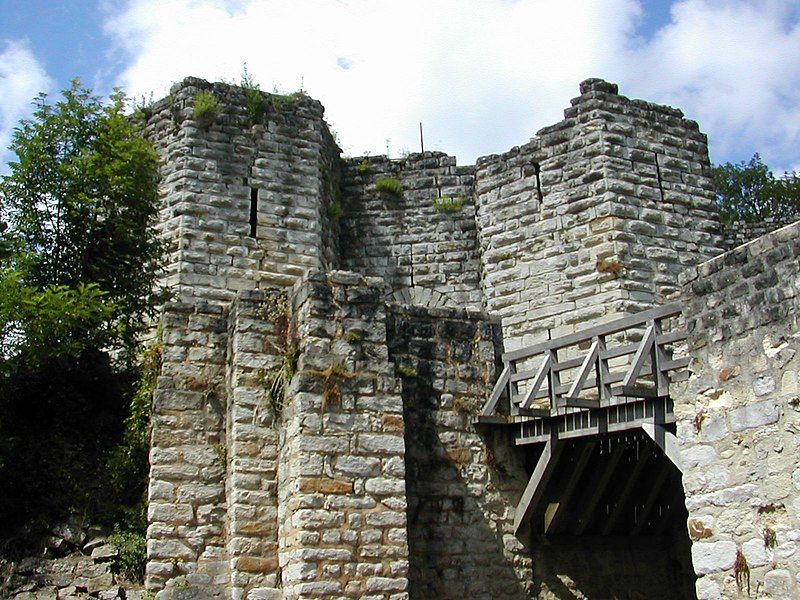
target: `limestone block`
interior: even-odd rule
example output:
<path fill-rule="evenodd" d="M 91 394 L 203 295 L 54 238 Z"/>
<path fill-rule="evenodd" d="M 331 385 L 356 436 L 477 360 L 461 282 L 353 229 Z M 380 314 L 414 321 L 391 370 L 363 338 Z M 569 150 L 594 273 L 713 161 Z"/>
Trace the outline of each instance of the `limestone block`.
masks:
<path fill-rule="evenodd" d="M 777 422 L 780 417 L 781 412 L 780 405 L 774 401 L 763 401 L 732 410 L 730 412 L 731 429 L 736 432 Z"/>
<path fill-rule="evenodd" d="M 721 571 L 724 571 L 732 568 L 735 562 L 737 549 L 735 542 L 731 541 L 719 541 L 717 542 L 697 542 L 692 545 L 692 560 L 695 571 L 700 576 Z"/>
<path fill-rule="evenodd" d="M 790 571 L 786 569 L 775 569 L 767 573 L 764 578 L 764 591 L 776 598 L 790 598 L 794 597 L 795 585 Z"/>
<path fill-rule="evenodd" d="M 697 595 L 697 600 L 718 600 L 722 598 L 719 584 L 713 579 L 709 577 L 701 577 L 697 579 L 695 586 Z"/>
<path fill-rule="evenodd" d="M 758 567 L 767 564 L 771 559 L 770 554 L 771 554 L 765 546 L 763 538 L 755 538 L 743 543 L 741 551 L 747 561 L 749 567 Z"/>

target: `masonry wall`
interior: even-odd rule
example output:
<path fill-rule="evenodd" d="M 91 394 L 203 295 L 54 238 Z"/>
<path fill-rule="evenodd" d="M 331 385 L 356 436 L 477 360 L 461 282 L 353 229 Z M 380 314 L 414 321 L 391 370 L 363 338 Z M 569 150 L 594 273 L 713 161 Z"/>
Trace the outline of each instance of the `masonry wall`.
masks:
<path fill-rule="evenodd" d="M 698 599 L 739 598 L 749 589 L 748 595 L 769 598 L 791 598 L 799 595 L 800 555 L 797 550 L 800 539 L 800 471 L 797 467 L 797 454 L 800 449 L 800 235 L 800 221 L 740 247 L 689 271 L 683 286 L 684 309 L 690 334 L 689 349 L 692 359 L 690 380 L 674 390 L 677 433 L 682 453 L 689 533 L 693 540 L 692 557 L 697 576 Z"/>
<path fill-rule="evenodd" d="M 385 279 L 389 283 L 392 301 L 418 305 L 481 308 L 482 294 L 480 287 L 480 259 L 476 233 L 474 197 L 474 167 L 456 166 L 456 158 L 439 152 L 427 152 L 399 160 L 388 160 L 385 156 L 348 159 L 344 178 L 342 232 L 342 264 L 344 268 Z M 378 179 L 396 179 L 404 189 L 398 196 L 382 192 L 375 187 Z"/>
<path fill-rule="evenodd" d="M 542 130 L 528 143 L 503 154 L 479 158 L 476 175 L 477 219 L 484 268 L 482 281 L 487 309 L 501 314 L 507 350 L 552 336 L 653 306 L 678 289 L 677 276 L 686 267 L 718 254 L 723 248 L 714 202 L 705 135 L 678 110 L 619 96 L 616 85 L 589 79 L 581 84 L 581 95 L 573 101 L 562 122 Z"/>
<path fill-rule="evenodd" d="M 797 220 L 797 218 L 789 218 L 777 219 L 770 217 L 760 221 L 756 222 L 734 221 L 724 224 L 723 228 L 726 249 L 732 249 L 781 228 L 791 224 Z"/>
<path fill-rule="evenodd" d="M 202 587 L 211 598 L 221 596 L 229 578 L 225 530 L 225 458 L 222 452 L 225 442 L 224 376 L 225 372 L 227 315 L 221 306 L 205 304 L 173 303 L 166 306 L 162 317 L 163 337 L 162 345 L 163 363 L 153 400 L 151 464 L 148 494 L 148 515 L 146 585 L 148 589 L 160 589 L 168 583 Z"/>
<path fill-rule="evenodd" d="M 260 123 L 249 110 L 245 91 L 240 87 L 188 78 L 173 88 L 169 97 L 155 104 L 149 111 L 145 134 L 153 141 L 163 161 L 162 172 L 163 204 L 159 218 L 159 230 L 168 245 L 167 264 L 163 282 L 182 299 L 197 298 L 215 301 L 231 301 L 237 291 L 291 285 L 306 272 L 333 265 L 338 242 L 329 215 L 339 175 L 338 150 L 323 119 L 323 109 L 320 103 L 301 94 L 285 98 L 263 93 Z M 219 103 L 218 116 L 209 123 L 195 119 L 196 97 L 201 92 L 213 94 Z M 251 235 L 251 200 L 257 201 L 255 236 Z"/>
<path fill-rule="evenodd" d="M 501 342 L 499 328 L 477 311 L 393 306 L 389 310 L 387 326 L 391 358 L 397 375 L 403 379 L 403 409 L 406 427 L 406 477 L 410 562 L 409 589 L 411 598 L 462 599 L 529 598 L 533 585 L 530 551 L 513 534 L 514 508 L 528 480 L 520 452 L 510 447 L 507 432 L 496 429 L 478 432 L 472 423 L 492 389 Z"/>
<path fill-rule="evenodd" d="M 328 274 L 311 274 L 303 287 L 296 290 L 293 303 L 300 347 L 299 370 L 290 387 L 283 413 L 279 478 L 280 559 L 284 598 L 368 598 L 374 600 L 399 600 L 408 596 L 408 554 L 406 506 L 403 408 L 399 381 L 388 364 L 383 281 L 336 270 Z"/>

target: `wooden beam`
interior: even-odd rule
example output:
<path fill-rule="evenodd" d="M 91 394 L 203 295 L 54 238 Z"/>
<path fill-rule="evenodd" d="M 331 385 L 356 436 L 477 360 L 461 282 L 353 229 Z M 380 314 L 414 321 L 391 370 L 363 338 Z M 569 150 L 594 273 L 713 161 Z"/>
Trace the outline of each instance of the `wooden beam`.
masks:
<path fill-rule="evenodd" d="M 597 443 L 597 439 L 592 439 L 585 443 L 578 460 L 571 474 L 566 486 L 560 495 L 559 500 L 554 510 L 546 512 L 544 524 L 544 535 L 553 533 L 563 519 L 575 491 L 583 476 L 585 470 L 595 450 Z"/>
<path fill-rule="evenodd" d="M 510 368 L 508 364 L 506 364 L 493 389 L 491 396 L 484 406 L 480 414 L 483 416 L 488 416 L 493 413 L 500 398 L 507 385 L 510 374 Z"/>
<path fill-rule="evenodd" d="M 544 489 L 553 473 L 557 462 L 563 450 L 563 444 L 559 442 L 556 436 L 552 434 L 551 439 L 547 441 L 540 457 L 518 504 L 515 513 L 514 532 L 517 533 L 525 521 L 536 509 L 543 496 Z"/>
<path fill-rule="evenodd" d="M 578 398 L 580 393 L 589 374 L 598 358 L 600 342 L 595 338 L 586 356 L 574 381 L 567 394 L 568 398 Z"/>
<path fill-rule="evenodd" d="M 651 488 L 647 498 L 643 507 L 642 513 L 638 517 L 638 521 L 635 525 L 631 533 L 633 535 L 639 535 L 645 526 L 655 504 L 661 495 L 663 486 L 669 473 L 670 467 L 668 463 L 664 463 L 654 483 Z"/>
<path fill-rule="evenodd" d="M 663 426 L 650 423 L 641 423 L 641 428 L 656 444 L 664 453 L 680 472 L 683 473 L 682 463 L 679 445 L 678 441 L 675 435 L 668 431 Z"/>
<path fill-rule="evenodd" d="M 651 320 L 671 317 L 681 313 L 681 302 L 674 302 L 613 321 L 596 326 L 552 340 L 545 341 L 523 348 L 503 354 L 503 361 L 513 361 L 528 358 L 549 349 L 556 349 L 578 344 L 598 336 L 609 335 L 644 324 Z"/>
<path fill-rule="evenodd" d="M 591 517 L 604 493 L 625 450 L 626 444 L 619 440 L 611 454 L 608 463 L 605 467 L 601 477 L 585 504 L 581 513 L 573 528 L 573 535 L 582 535 L 591 520 Z"/>
<path fill-rule="evenodd" d="M 651 323 L 647 328 L 633 359 L 631 365 L 624 378 L 622 384 L 623 388 L 633 386 L 640 375 L 644 362 L 648 357 L 655 342 L 655 328 Z"/>
<path fill-rule="evenodd" d="M 547 352 L 543 361 L 537 372 L 523 401 L 520 406 L 523 408 L 529 408 L 535 398 L 538 391 L 542 384 L 547 378 L 551 368 L 552 362 L 552 352 Z"/>
<path fill-rule="evenodd" d="M 609 535 L 613 530 L 631 494 L 645 467 L 649 463 L 651 456 L 651 452 L 646 448 L 644 453 L 640 457 L 631 474 L 628 478 L 621 492 L 617 497 L 617 503 L 614 509 L 609 516 L 602 530 L 602 535 Z"/>

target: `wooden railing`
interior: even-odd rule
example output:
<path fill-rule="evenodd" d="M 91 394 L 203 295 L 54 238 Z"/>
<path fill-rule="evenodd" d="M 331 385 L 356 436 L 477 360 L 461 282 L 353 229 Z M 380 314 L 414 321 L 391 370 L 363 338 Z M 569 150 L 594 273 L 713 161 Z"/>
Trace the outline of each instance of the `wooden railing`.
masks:
<path fill-rule="evenodd" d="M 662 404 L 654 401 L 668 397 L 669 372 L 688 366 L 689 357 L 672 358 L 672 348 L 675 343 L 686 339 L 686 333 L 676 329 L 669 331 L 667 325 L 681 314 L 681 303 L 672 303 L 591 328 L 503 354 L 504 367 L 489 399 L 483 407 L 479 421 L 486 423 L 504 422 L 551 417 L 618 405 L 621 398 L 651 399 L 647 404 L 657 411 Z"/>

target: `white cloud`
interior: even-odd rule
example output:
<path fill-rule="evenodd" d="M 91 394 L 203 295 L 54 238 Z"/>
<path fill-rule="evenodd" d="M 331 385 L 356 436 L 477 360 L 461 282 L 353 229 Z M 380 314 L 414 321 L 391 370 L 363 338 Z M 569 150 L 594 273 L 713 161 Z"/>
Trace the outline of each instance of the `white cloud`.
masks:
<path fill-rule="evenodd" d="M 32 111 L 32 101 L 39 92 L 48 92 L 52 87 L 52 81 L 24 41 L 6 41 L 0 55 L 0 175 L 7 167 L 7 162 L 13 158 L 13 154 L 7 151 L 14 129 L 20 120 L 30 115 Z"/>
<path fill-rule="evenodd" d="M 538 128 L 557 122 L 581 80 L 597 75 L 618 83 L 626 95 L 679 106 L 709 134 L 715 161 L 747 159 L 757 149 L 776 170 L 800 164 L 800 103 L 796 92 L 800 78 L 800 28 L 795 0 L 678 0 L 672 5 L 671 20 L 648 40 L 637 37 L 637 27 L 646 16 L 644 0 L 407 0 L 403 2 L 376 2 L 368 0 L 125 0 L 106 29 L 129 64 L 120 81 L 132 95 L 165 95 L 170 84 L 188 75 L 237 81 L 244 65 L 264 89 L 292 91 L 302 86 L 322 102 L 348 153 L 384 153 L 389 139 L 392 154 L 419 148 L 418 121 L 424 124 L 426 147 L 456 154 L 462 164 L 526 141 Z"/>
<path fill-rule="evenodd" d="M 699 121 L 702 129 L 710 135 L 713 160 L 745 160 L 758 150 L 766 161 L 777 170 L 788 168 L 800 161 L 800 59 L 800 12 L 794 0 L 683 0 L 672 5 L 671 20 L 648 44 L 630 47 L 614 71 L 627 91 L 648 99 L 678 106 L 691 117 Z"/>
<path fill-rule="evenodd" d="M 477 155 L 500 151 L 527 140 L 537 128 L 559 120 L 568 99 L 576 95 L 578 81 L 595 74 L 600 63 L 627 31 L 640 8 L 634 0 L 568 0 L 557 3 L 546 0 L 518 0 L 373 2 L 368 0 L 251 1 L 193 0 L 131 0 L 106 29 L 132 61 L 120 80 L 132 95 L 165 94 L 170 83 L 189 75 L 237 80 L 245 62 L 250 73 L 268 90 L 275 86 L 289 92 L 301 86 L 322 102 L 348 153 L 385 153 L 387 138 L 394 155 L 404 148 L 419 149 L 418 122 L 423 121 L 427 148 L 439 148 L 458 155 L 461 162 L 472 161 Z"/>

